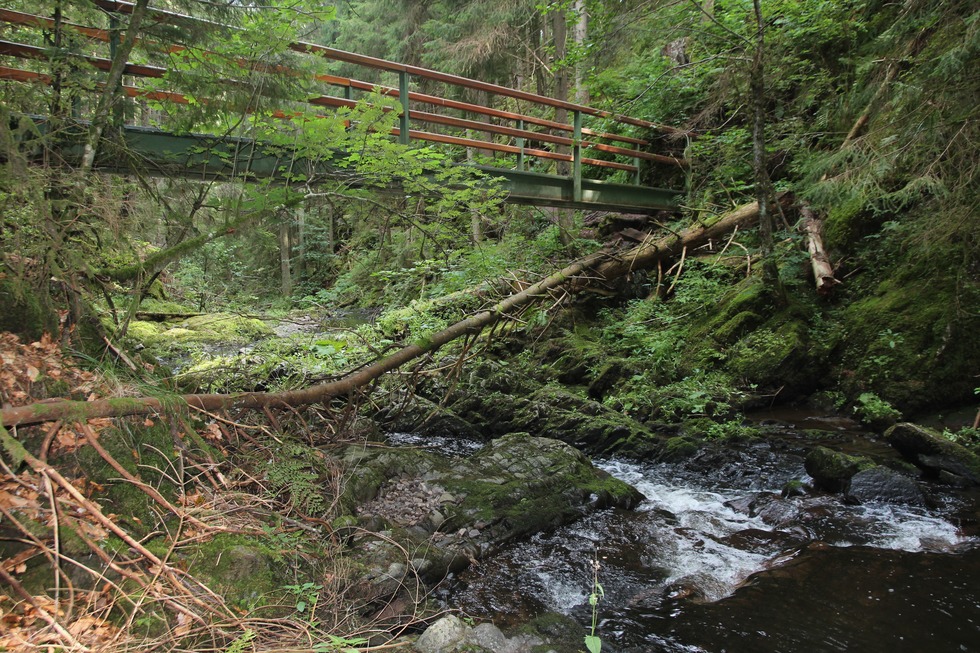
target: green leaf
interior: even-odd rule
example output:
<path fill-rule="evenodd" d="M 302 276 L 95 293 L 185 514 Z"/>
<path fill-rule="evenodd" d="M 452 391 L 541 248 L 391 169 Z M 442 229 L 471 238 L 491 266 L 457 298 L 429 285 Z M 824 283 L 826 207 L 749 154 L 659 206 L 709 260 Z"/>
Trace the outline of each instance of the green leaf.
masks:
<path fill-rule="evenodd" d="M 598 636 L 592 635 L 588 635 L 584 637 L 584 640 L 586 647 L 590 653 L 600 653 L 602 645 L 601 640 Z"/>
<path fill-rule="evenodd" d="M 26 458 L 27 452 L 23 445 L 19 441 L 14 439 L 4 427 L 0 424 L 0 441 L 7 452 L 11 462 L 11 468 L 16 470 Z"/>

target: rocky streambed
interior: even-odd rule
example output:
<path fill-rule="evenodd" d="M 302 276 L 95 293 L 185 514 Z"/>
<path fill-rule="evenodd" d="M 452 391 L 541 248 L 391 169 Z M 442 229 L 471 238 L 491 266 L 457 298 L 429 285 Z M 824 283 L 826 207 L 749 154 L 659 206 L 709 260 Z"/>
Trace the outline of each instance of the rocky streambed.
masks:
<path fill-rule="evenodd" d="M 657 462 L 610 458 L 599 460 L 590 481 L 558 481 L 570 471 L 573 478 L 592 466 L 572 448 L 557 441 L 517 433 L 485 445 L 396 434 L 391 443 L 400 447 L 424 444 L 430 450 L 394 449 L 365 463 L 392 471 L 392 462 L 410 450 L 421 466 L 383 485 L 377 498 L 361 506 L 362 514 L 403 523 L 441 551 L 459 551 L 459 564 L 438 567 L 449 575 L 436 591 L 442 604 L 495 627 L 476 631 L 462 622 L 442 621 L 415 645 L 424 652 L 481 651 L 579 650 L 593 614 L 588 602 L 596 562 L 605 594 L 598 607 L 600 634 L 608 651 L 783 651 L 974 650 L 980 640 L 980 523 L 972 461 L 938 451 L 930 433 L 907 424 L 882 437 L 856 430 L 855 424 L 830 421 L 819 430 L 765 419 L 759 437 L 705 444 L 685 457 Z M 397 514 L 413 494 L 419 496 L 412 518 Z M 483 484 L 497 488 L 488 504 L 483 491 L 469 492 Z M 455 456 L 443 457 L 448 442 L 457 442 Z M 511 481 L 501 477 L 507 468 L 516 474 Z M 557 466 L 552 457 L 568 458 Z"/>

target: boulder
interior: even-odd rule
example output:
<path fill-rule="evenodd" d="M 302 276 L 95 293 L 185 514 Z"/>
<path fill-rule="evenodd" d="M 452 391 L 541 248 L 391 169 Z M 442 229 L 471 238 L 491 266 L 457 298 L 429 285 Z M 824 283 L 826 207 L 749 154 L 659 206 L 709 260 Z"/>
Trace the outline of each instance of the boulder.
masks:
<path fill-rule="evenodd" d="M 908 459 L 933 477 L 937 477 L 955 485 L 980 485 L 980 457 L 964 447 L 946 439 L 934 431 L 908 422 L 894 425 L 885 432 L 886 441 Z"/>
<path fill-rule="evenodd" d="M 857 503 L 880 502 L 900 505 L 925 506 L 925 497 L 914 480 L 898 472 L 882 466 L 877 466 L 872 468 L 860 471 L 851 477 L 845 498 L 850 502 Z"/>
<path fill-rule="evenodd" d="M 819 487 L 832 492 L 842 492 L 846 491 L 851 478 L 860 471 L 876 466 L 872 461 L 864 457 L 847 455 L 821 446 L 817 446 L 808 452 L 805 458 L 804 465 L 807 472 L 814 480 Z"/>
<path fill-rule="evenodd" d="M 511 638 L 506 637 L 500 629 L 488 622 L 472 627 L 468 626 L 454 615 L 449 615 L 437 621 L 427 628 L 415 643 L 414 647 L 420 653 L 532 653 L 532 650 L 540 650 L 544 643 L 541 638 L 525 634 L 517 635 Z"/>
<path fill-rule="evenodd" d="M 583 453 L 563 442 L 514 432 L 492 442 L 466 458 L 447 457 L 433 452 L 408 448 L 381 449 L 352 446 L 344 454 L 345 467 L 350 468 L 341 505 L 355 513 L 362 528 L 386 531 L 407 550 L 418 551 L 419 561 L 411 564 L 426 582 L 436 582 L 468 565 L 471 561 L 515 539 L 564 525 L 594 510 L 606 507 L 634 508 L 644 497 L 635 488 L 596 468 Z M 383 570 L 389 562 L 398 562 L 399 551 L 394 549 L 368 565 Z"/>
<path fill-rule="evenodd" d="M 415 643 L 415 648 L 421 653 L 449 653 L 455 649 L 456 645 L 461 643 L 467 633 L 467 627 L 456 615 L 448 615 L 435 622 L 425 630 Z"/>

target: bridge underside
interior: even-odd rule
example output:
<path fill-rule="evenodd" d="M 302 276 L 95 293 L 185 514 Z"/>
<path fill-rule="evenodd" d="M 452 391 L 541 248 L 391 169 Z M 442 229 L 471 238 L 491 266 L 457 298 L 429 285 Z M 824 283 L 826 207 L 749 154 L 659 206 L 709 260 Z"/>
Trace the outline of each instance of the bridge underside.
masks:
<path fill-rule="evenodd" d="M 240 179 L 272 179 L 283 182 L 294 180 L 315 184 L 319 180 L 351 178 L 351 173 L 336 164 L 342 155 L 333 160 L 311 160 L 292 156 L 288 149 L 259 143 L 250 139 L 192 134 L 179 135 L 152 128 L 127 126 L 121 132 L 121 146 L 102 148 L 94 164 L 98 171 L 122 174 L 140 171 L 144 174 L 205 180 Z M 581 198 L 576 200 L 573 178 L 563 176 L 483 166 L 474 166 L 489 175 L 499 178 L 508 195 L 506 201 L 518 204 L 565 208 L 600 210 L 629 213 L 648 213 L 678 210 L 680 191 L 586 179 L 581 179 Z M 85 130 L 80 129 L 61 132 L 56 143 L 51 143 L 66 162 L 80 161 Z M 38 126 L 43 134 L 45 124 L 42 119 Z"/>

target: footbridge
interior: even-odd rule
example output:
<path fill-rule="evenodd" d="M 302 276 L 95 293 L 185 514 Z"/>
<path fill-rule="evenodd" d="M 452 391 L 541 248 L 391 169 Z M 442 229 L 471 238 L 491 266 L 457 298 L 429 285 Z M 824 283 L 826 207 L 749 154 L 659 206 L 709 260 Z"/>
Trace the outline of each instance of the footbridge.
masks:
<path fill-rule="evenodd" d="M 287 46 L 305 66 L 238 59 L 234 62 L 244 77 L 257 71 L 294 80 L 302 78 L 311 91 L 302 104 L 262 111 L 286 122 L 295 121 L 305 112 L 354 108 L 379 97 L 394 100 L 384 110 L 398 113 L 391 137 L 405 144 L 421 142 L 443 149 L 459 165 L 471 165 L 501 179 L 510 203 L 642 213 L 677 209 L 688 162 L 675 154 L 683 135 L 678 129 L 579 104 L 433 70 L 298 41 Z M 129 104 L 112 117 L 116 147 L 101 148 L 94 169 L 126 175 L 138 162 L 144 172 L 202 179 L 281 178 L 284 170 L 305 170 L 305 179 L 344 174 L 330 159 L 311 162 L 286 148 L 250 138 L 246 131 L 223 128 L 212 133 L 190 133 L 167 127 L 166 116 L 179 107 L 221 107 L 221 98 L 197 96 L 173 73 L 179 61 L 187 62 L 190 46 L 162 38 L 187 26 L 234 29 L 168 11 L 150 9 L 146 22 L 155 27 L 140 36 L 127 62 L 119 59 L 121 27 L 136 5 L 114 0 L 90 0 L 99 12 L 86 11 L 90 23 L 102 16 L 104 27 L 68 21 L 65 16 L 47 17 L 0 8 L 0 79 L 40 89 L 38 107 L 50 106 L 65 93 L 65 69 L 86 80 L 70 91 L 72 120 L 68 129 L 61 120 L 56 140 L 50 137 L 47 118 L 34 116 L 31 132 L 40 144 L 56 143 L 58 159 L 69 164 L 80 160 L 90 120 L 97 120 L 92 99 L 114 74 L 123 73 L 119 91 Z M 222 56 L 198 48 L 195 54 L 199 61 Z M 247 114 L 258 111 L 259 103 L 241 108 L 240 125 Z M 228 79 L 229 88 L 244 86 L 242 79 Z M 352 73 L 372 81 L 320 71 Z M 166 104 L 167 112 L 152 109 Z M 117 156 L 121 146 L 128 156 Z"/>

